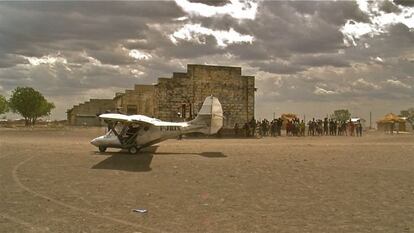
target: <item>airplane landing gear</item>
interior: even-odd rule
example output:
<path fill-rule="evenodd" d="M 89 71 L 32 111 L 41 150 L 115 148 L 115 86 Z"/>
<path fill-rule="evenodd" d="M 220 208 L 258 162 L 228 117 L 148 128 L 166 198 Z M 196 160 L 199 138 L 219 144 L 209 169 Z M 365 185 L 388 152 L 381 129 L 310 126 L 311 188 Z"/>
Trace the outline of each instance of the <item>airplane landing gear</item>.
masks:
<path fill-rule="evenodd" d="M 137 154 L 138 152 L 138 148 L 134 146 L 133 146 L 128 149 L 128 150 L 130 154 Z"/>
<path fill-rule="evenodd" d="M 98 147 L 100 152 L 102 152 L 102 153 L 106 151 L 107 147 L 101 146 Z"/>

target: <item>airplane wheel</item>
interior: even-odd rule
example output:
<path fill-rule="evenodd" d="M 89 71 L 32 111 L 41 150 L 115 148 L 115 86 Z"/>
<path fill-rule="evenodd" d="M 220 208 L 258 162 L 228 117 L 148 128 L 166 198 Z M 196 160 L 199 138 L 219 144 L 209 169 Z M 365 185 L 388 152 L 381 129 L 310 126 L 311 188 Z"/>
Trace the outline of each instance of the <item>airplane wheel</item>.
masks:
<path fill-rule="evenodd" d="M 107 148 L 103 146 L 100 146 L 98 147 L 100 152 L 105 152 Z"/>
<path fill-rule="evenodd" d="M 137 154 L 138 152 L 138 151 L 137 147 L 130 147 L 128 150 L 130 154 Z"/>

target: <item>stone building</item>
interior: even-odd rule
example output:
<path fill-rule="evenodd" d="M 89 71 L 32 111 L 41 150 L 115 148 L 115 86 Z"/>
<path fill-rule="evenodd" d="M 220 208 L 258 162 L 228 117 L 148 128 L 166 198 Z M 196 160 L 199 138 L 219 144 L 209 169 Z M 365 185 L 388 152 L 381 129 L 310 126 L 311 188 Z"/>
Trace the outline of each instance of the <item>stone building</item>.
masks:
<path fill-rule="evenodd" d="M 116 107 L 112 99 L 90 99 L 89 101 L 76 105 L 72 108 L 67 111 L 67 116 L 68 124 L 73 125 L 81 125 L 94 126 L 98 126 L 104 124 L 97 117 L 97 115 L 109 110 L 110 111 L 115 111 Z"/>
<path fill-rule="evenodd" d="M 162 120 L 171 121 L 180 121 L 193 119 L 197 114 L 206 96 L 213 95 L 219 98 L 223 108 L 224 120 L 224 129 L 233 128 L 236 122 L 241 126 L 246 122 L 249 121 L 254 117 L 255 93 L 255 81 L 254 76 L 244 76 L 241 72 L 241 67 L 216 66 L 189 64 L 185 73 L 174 72 L 171 78 L 159 78 L 157 84 L 153 85 L 135 85 L 134 90 L 127 90 L 123 93 L 117 93 L 112 101 L 113 109 L 120 108 L 121 112 L 128 114 L 141 114 L 155 117 Z M 68 112 L 68 123 L 75 124 L 80 121 L 69 118 L 69 115 L 74 116 L 92 115 L 92 110 L 105 109 L 107 106 L 89 108 L 76 106 Z M 93 109 L 84 114 L 83 109 Z M 111 100 L 105 100 L 110 105 Z"/>
<path fill-rule="evenodd" d="M 124 113 L 128 115 L 141 114 L 141 115 L 154 116 L 154 97 L 155 85 L 135 85 L 134 90 L 126 90 L 125 93 L 117 93 L 113 100 L 114 100 L 115 106 L 121 110 Z"/>

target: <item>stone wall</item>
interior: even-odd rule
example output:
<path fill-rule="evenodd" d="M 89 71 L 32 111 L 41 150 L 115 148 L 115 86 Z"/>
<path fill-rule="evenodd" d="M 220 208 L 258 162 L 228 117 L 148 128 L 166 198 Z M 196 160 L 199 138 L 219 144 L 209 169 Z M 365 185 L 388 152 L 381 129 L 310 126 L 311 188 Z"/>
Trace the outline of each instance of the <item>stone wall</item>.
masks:
<path fill-rule="evenodd" d="M 224 124 L 224 128 L 233 128 L 235 123 L 241 125 L 250 120 L 254 115 L 254 95 L 255 89 L 254 76 L 241 76 L 241 67 L 214 66 L 198 65 L 187 65 L 187 73 L 173 73 L 173 78 L 160 78 L 155 91 L 156 101 L 156 116 L 163 120 L 177 120 L 178 116 L 177 113 L 181 113 L 182 118 L 190 119 L 195 117 L 203 102 L 206 97 L 212 95 L 218 97 L 222 105 L 225 118 Z"/>
<path fill-rule="evenodd" d="M 159 78 L 158 83 L 155 87 L 155 96 L 156 102 L 155 106 L 156 108 L 155 112 L 158 119 L 169 121 L 177 121 L 185 119 L 189 119 L 193 116 L 190 112 L 190 105 L 192 101 L 192 83 L 190 78 L 186 74 L 180 73 L 173 73 L 173 78 Z M 181 119 L 178 114 L 179 112 L 181 116 Z"/>

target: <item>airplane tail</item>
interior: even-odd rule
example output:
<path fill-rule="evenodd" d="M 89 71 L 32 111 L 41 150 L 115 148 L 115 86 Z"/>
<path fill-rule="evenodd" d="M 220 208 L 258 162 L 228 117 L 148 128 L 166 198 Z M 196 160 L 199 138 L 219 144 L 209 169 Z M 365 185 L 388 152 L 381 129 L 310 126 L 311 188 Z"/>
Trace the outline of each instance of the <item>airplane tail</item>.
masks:
<path fill-rule="evenodd" d="M 211 96 L 207 96 L 198 114 L 195 119 L 189 122 L 190 125 L 197 128 L 197 132 L 208 134 L 214 134 L 218 132 L 222 128 L 223 124 L 223 112 L 222 107 L 218 99 L 218 98 Z"/>

